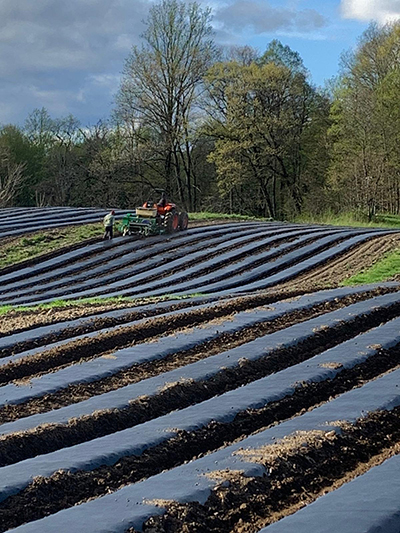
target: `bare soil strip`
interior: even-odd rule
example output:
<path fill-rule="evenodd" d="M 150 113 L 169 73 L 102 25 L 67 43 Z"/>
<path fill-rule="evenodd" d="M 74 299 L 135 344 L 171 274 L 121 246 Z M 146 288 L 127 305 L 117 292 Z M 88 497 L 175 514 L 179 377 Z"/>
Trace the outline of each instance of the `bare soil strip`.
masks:
<path fill-rule="evenodd" d="M 346 251 L 343 255 L 298 277 L 293 281 L 281 284 L 276 288 L 282 290 L 295 289 L 313 291 L 337 286 L 346 279 L 361 271 L 369 268 L 378 260 L 388 253 L 392 252 L 400 247 L 400 235 L 381 235 L 373 238 L 369 241 L 358 246 L 350 251 Z"/>
<path fill-rule="evenodd" d="M 123 457 L 114 466 L 100 468 L 89 472 L 58 472 L 49 478 L 36 478 L 30 486 L 0 504 L 0 531 L 43 517 L 95 497 L 99 497 L 126 485 L 154 475 L 244 438 L 253 432 L 302 413 L 379 375 L 396 363 L 400 364 L 400 346 L 386 352 L 382 351 L 365 364 L 344 372 L 332 380 L 306 386 L 293 396 L 269 405 L 263 409 L 243 411 L 230 424 L 213 422 L 200 430 L 191 432 L 180 431 L 175 438 L 144 452 L 141 456 Z M 317 495 L 319 491 L 344 477 L 361 462 L 368 462 L 373 455 L 380 453 L 386 458 L 395 451 L 387 449 L 395 445 L 400 452 L 400 407 L 391 412 L 375 413 L 351 426 L 343 427 L 341 436 L 329 434 L 320 438 L 302 436 L 291 445 L 279 443 L 257 454 L 259 462 L 268 467 L 271 475 L 268 479 L 277 484 L 273 489 L 263 486 L 262 498 L 269 501 L 268 512 L 261 515 L 258 506 L 253 500 L 254 492 L 246 490 L 249 483 L 255 482 L 254 488 L 261 489 L 257 479 L 243 479 L 233 474 L 233 486 L 225 491 L 225 495 L 232 490 L 252 507 L 251 522 L 263 521 L 271 514 L 268 524 L 276 519 L 275 512 L 283 513 L 302 499 L 301 493 Z M 305 479 L 300 492 L 286 501 L 276 497 L 275 492 L 280 482 L 295 483 L 296 491 L 303 475 Z M 183 527 L 187 517 L 188 506 L 173 505 L 162 522 L 168 520 L 178 512 L 182 522 L 179 527 Z M 209 507 L 219 495 L 219 488 L 202 510 L 202 520 L 206 516 L 209 524 L 213 524 L 213 513 Z M 333 477 L 322 471 L 329 470 L 329 463 L 334 473 Z M 243 521 L 248 515 L 240 513 L 236 517 Z M 180 528 L 165 531 L 188 531 Z M 227 526 L 232 527 L 237 524 L 229 522 Z M 341 458 L 343 453 L 346 459 L 343 464 Z M 227 519 L 222 508 L 222 518 Z M 305 472 L 303 467 L 309 463 Z M 336 470 L 338 463 L 342 467 Z M 219 527 L 219 521 L 213 527 Z M 313 479 L 313 473 L 318 481 Z"/>
<path fill-rule="evenodd" d="M 321 331 L 299 345 L 286 349 L 279 349 L 265 357 L 255 361 L 245 361 L 238 367 L 222 370 L 208 381 L 178 383 L 162 391 L 156 396 L 144 397 L 135 401 L 126 409 L 107 411 L 98 411 L 89 416 L 71 420 L 65 425 L 45 425 L 23 433 L 5 435 L 0 438 L 0 466 L 15 463 L 33 456 L 50 452 L 60 448 L 77 444 L 140 424 L 173 411 L 193 405 L 271 374 L 308 359 L 319 353 L 339 344 L 391 318 L 394 309 L 366 317 L 357 317 L 353 323 L 340 324 L 336 327 Z M 319 401 L 327 401 L 331 395 L 341 393 L 400 364 L 399 350 L 394 349 L 386 352 L 382 351 L 362 365 L 348 371 L 342 371 L 336 379 L 313 385 L 305 386 L 294 396 L 276 403 L 287 406 L 287 402 L 294 402 L 290 417 L 306 404 L 307 408 Z M 268 422 L 264 418 L 258 428 L 271 423 L 276 419 L 287 418 L 287 408 L 284 415 L 274 415 Z M 303 393 L 308 400 L 299 401 Z M 29 405 L 33 412 L 34 405 Z M 336 391 L 336 381 L 339 385 Z M 17 405 L 15 409 L 21 408 Z"/>

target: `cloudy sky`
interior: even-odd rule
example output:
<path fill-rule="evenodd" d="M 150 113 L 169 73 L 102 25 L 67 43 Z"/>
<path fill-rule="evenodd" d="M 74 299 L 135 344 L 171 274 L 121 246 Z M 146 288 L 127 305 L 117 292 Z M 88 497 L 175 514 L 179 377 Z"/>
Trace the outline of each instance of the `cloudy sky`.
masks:
<path fill-rule="evenodd" d="M 94 125 L 98 120 L 108 117 L 113 105 L 113 97 L 118 89 L 123 64 L 133 44 L 138 44 L 149 6 L 155 0 L 47 0 L 0 0 L 0 124 L 22 124 L 29 113 L 35 108 L 45 107 L 54 119 L 71 113 L 79 119 L 83 125 Z M 358 38 L 372 19 L 382 23 L 400 18 L 400 0 L 198 0 L 202 4 L 211 6 L 213 10 L 213 23 L 218 41 L 223 44 L 252 45 L 262 52 L 274 37 L 299 52 L 317 85 L 323 85 L 324 81 L 337 73 L 340 54 L 355 45 Z"/>

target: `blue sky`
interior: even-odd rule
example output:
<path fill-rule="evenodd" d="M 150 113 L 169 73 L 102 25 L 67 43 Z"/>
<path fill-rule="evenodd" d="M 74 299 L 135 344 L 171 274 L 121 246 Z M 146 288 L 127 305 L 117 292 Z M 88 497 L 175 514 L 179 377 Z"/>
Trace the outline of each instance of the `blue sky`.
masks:
<path fill-rule="evenodd" d="M 65 3 L 58 0 L 0 0 L 0 124 L 22 124 L 29 113 L 35 108 L 45 107 L 54 119 L 72 113 L 85 127 L 109 116 L 125 60 L 133 44 L 138 44 L 148 10 L 154 0 L 69 0 Z M 278 39 L 300 53 L 314 83 L 322 86 L 325 80 L 337 74 L 340 56 L 343 51 L 355 46 L 358 38 L 372 20 L 382 23 L 400 18 L 400 0 L 197 0 L 202 4 L 212 6 L 217 42 L 228 45 L 250 45 L 262 52 L 272 39 Z"/>

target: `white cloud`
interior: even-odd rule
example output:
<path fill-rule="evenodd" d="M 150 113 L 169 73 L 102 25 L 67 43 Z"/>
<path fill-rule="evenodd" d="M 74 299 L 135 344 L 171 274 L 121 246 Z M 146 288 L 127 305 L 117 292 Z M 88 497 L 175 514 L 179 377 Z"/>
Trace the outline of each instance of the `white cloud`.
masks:
<path fill-rule="evenodd" d="M 102 74 L 94 75 L 90 75 L 87 80 L 96 85 L 110 88 L 114 87 L 118 84 L 120 79 L 119 75 L 116 75 L 104 73 Z"/>
<path fill-rule="evenodd" d="M 218 22 L 222 23 L 223 27 L 226 31 L 232 30 L 238 32 L 251 28 L 254 33 L 259 34 L 281 30 L 287 32 L 301 33 L 310 32 L 321 28 L 326 25 L 326 19 L 320 13 L 313 9 L 298 10 L 296 6 L 288 7 L 274 7 L 268 1 L 262 0 L 234 0 L 228 5 L 217 10 L 215 15 Z"/>
<path fill-rule="evenodd" d="M 361 21 L 367 21 L 374 20 L 382 24 L 400 19 L 400 0 L 341 0 L 341 10 L 344 18 L 360 20 Z"/>

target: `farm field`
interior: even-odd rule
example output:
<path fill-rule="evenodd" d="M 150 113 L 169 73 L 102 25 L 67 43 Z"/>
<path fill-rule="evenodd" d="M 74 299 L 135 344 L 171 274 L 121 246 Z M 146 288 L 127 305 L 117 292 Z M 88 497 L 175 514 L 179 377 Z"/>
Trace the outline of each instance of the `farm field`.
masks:
<path fill-rule="evenodd" d="M 70 301 L 70 308 L 35 307 L 0 315 L 0 531 L 35 532 L 196 532 L 278 533 L 400 531 L 400 284 L 394 281 L 358 286 L 340 286 L 341 282 L 399 244 L 400 232 L 394 229 L 337 227 L 273 222 L 227 222 L 189 228 L 187 232 L 145 238 L 117 237 L 110 241 L 85 242 L 0 269 L 0 306 L 44 306 L 57 300 Z M 38 209 L 30 211 L 31 230 L 100 221 L 105 210 Z M 0 211 L 0 242 L 26 232 L 25 214 L 13 209 Z M 104 298 L 104 304 L 75 306 L 76 299 Z M 107 298 L 123 298 L 107 305 Z"/>

